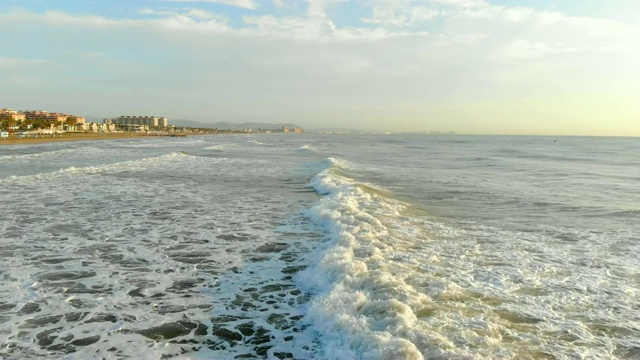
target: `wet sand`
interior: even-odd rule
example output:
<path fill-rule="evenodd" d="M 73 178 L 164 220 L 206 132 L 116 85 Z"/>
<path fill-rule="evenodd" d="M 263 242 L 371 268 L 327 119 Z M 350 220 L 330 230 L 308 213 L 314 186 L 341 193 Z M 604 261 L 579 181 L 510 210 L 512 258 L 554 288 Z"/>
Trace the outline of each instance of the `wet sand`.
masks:
<path fill-rule="evenodd" d="M 0 139 L 0 146 L 5 145 L 33 144 L 51 142 L 70 141 L 93 140 L 118 139 L 121 138 L 144 137 L 165 136 L 163 135 L 150 135 L 143 133 L 126 132 L 112 133 L 82 132 L 70 133 L 56 134 L 55 138 L 50 135 L 38 135 L 38 138 L 28 137 L 24 137 L 20 139 L 15 135 L 11 135 L 5 139 Z"/>

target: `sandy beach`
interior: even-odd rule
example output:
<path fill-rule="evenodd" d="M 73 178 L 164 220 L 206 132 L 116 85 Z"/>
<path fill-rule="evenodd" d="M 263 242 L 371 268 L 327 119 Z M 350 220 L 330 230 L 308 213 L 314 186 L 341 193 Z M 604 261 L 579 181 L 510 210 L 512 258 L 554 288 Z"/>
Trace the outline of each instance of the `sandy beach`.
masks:
<path fill-rule="evenodd" d="M 164 135 L 151 135 L 144 133 L 127 132 L 109 133 L 87 132 L 78 132 L 74 133 L 70 133 L 56 134 L 56 138 L 49 135 L 40 135 L 36 138 L 30 137 L 24 137 L 20 139 L 14 134 L 10 135 L 8 138 L 0 140 L 0 145 L 10 145 L 33 144 L 50 142 L 71 141 L 94 140 L 116 139 L 121 138 L 162 136 Z"/>

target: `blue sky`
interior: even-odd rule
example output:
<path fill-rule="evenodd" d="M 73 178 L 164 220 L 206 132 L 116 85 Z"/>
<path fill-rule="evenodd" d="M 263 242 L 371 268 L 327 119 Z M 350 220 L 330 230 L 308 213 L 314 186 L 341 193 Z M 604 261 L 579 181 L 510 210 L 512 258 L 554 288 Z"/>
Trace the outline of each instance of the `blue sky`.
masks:
<path fill-rule="evenodd" d="M 27 10 L 39 13 L 51 10 L 60 11 L 78 15 L 87 14 L 98 14 L 113 18 L 149 18 L 153 16 L 143 14 L 141 10 L 145 9 L 170 10 L 178 8 L 197 8 L 217 13 L 229 18 L 231 22 L 240 25 L 242 16 L 274 14 L 281 16 L 288 16 L 295 15 L 308 8 L 308 2 L 302 0 L 282 1 L 283 6 L 276 6 L 278 2 L 253 0 L 235 1 L 239 6 L 233 6 L 234 1 L 197 1 L 133 0 L 128 1 L 98 0 L 4 0 L 0 5 L 0 11 L 7 12 L 18 10 Z M 489 2 L 494 5 L 510 7 L 526 7 L 543 11 L 557 11 L 570 16 L 584 16 L 596 18 L 614 18 L 626 21 L 636 22 L 640 21 L 640 2 L 633 0 L 495 0 Z M 359 0 L 354 1 L 340 1 L 330 7 L 329 12 L 333 20 L 343 26 L 358 26 L 360 18 L 370 15 L 371 11 L 370 5 L 376 1 Z M 249 7 L 243 6 L 242 3 L 254 5 Z"/>
<path fill-rule="evenodd" d="M 113 116 L 150 114 L 203 121 L 288 121 L 308 128 L 337 126 L 386 131 L 453 130 L 463 133 L 521 133 L 607 135 L 640 135 L 639 75 L 640 2 L 627 0 L 594 1 L 508 0 L 212 0 L 206 1 L 6 0 L 0 3 L 0 71 L 5 85 L 0 91 L 0 107 L 59 111 L 100 118 Z"/>

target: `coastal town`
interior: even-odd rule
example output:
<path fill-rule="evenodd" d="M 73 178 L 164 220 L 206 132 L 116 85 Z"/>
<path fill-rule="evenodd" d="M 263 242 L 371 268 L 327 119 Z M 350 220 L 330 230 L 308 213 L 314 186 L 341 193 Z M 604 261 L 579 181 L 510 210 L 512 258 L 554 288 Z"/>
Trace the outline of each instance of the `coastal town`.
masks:
<path fill-rule="evenodd" d="M 12 141 L 26 139 L 51 138 L 68 138 L 73 136 L 85 138 L 91 136 L 95 137 L 99 134 L 117 136 L 115 135 L 142 136 L 186 136 L 190 134 L 239 133 L 303 133 L 302 129 L 297 127 L 293 128 L 281 127 L 274 129 L 265 128 L 236 130 L 201 127 L 188 127 L 172 125 L 166 117 L 143 115 L 130 116 L 126 115 L 114 118 L 106 118 L 99 122 L 88 122 L 86 117 L 59 112 L 53 112 L 41 110 L 28 110 L 20 111 L 7 108 L 0 108 L 0 139 Z"/>

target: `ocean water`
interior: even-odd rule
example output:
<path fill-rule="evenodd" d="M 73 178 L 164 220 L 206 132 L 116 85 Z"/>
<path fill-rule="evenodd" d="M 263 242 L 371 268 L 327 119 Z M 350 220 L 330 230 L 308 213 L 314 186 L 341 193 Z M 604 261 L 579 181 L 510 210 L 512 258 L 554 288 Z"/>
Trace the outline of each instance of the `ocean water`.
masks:
<path fill-rule="evenodd" d="M 248 358 L 289 359 L 640 359 L 640 138 L 379 135 L 228 135 L 71 142 L 0 147 L 0 357 L 9 359 L 50 358 L 79 359 L 231 359 Z"/>

